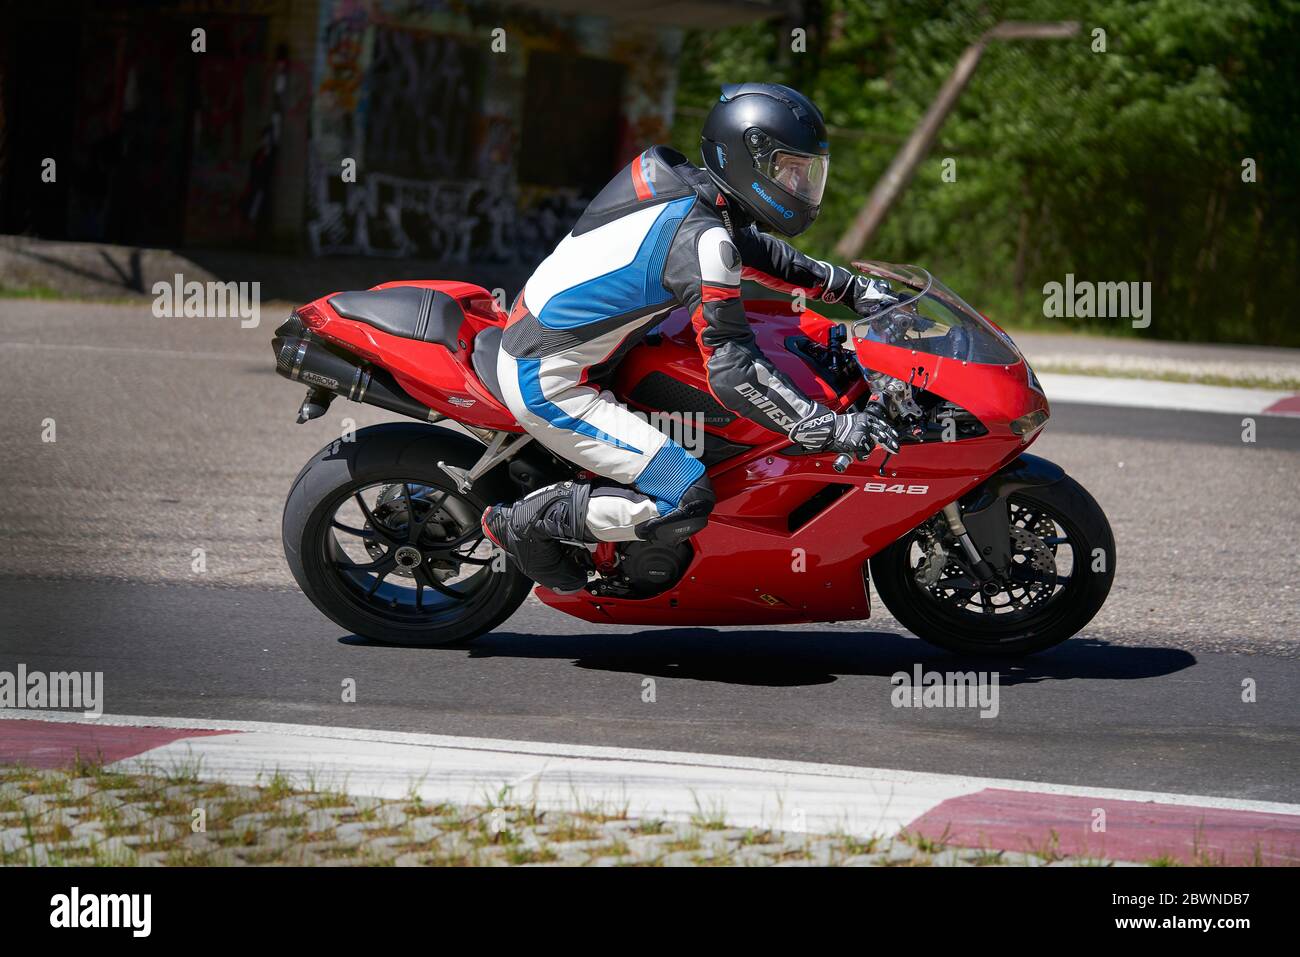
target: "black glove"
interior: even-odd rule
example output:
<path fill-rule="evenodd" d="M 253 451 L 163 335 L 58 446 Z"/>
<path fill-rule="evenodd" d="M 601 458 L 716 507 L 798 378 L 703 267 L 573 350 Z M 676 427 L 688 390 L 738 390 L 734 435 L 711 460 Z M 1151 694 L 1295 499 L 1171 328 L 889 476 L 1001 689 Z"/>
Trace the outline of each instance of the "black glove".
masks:
<path fill-rule="evenodd" d="M 900 301 L 898 297 L 892 294 L 884 282 L 855 275 L 848 303 L 855 313 L 864 318 L 871 316 L 887 306 Z"/>
<path fill-rule="evenodd" d="M 827 282 L 822 293 L 822 300 L 831 303 L 843 302 L 861 317 L 869 317 L 888 305 L 898 301 L 898 297 L 893 295 L 885 282 L 850 272 L 842 267 L 828 265 L 831 271 L 831 277 Z"/>
<path fill-rule="evenodd" d="M 837 416 L 835 437 L 830 444 L 831 450 L 847 452 L 858 458 L 866 458 L 875 447 L 880 446 L 892 454 L 899 452 L 899 435 L 888 422 L 869 411 L 860 413 L 848 413 Z"/>
<path fill-rule="evenodd" d="M 825 410 L 796 424 L 790 432 L 792 440 L 811 450 L 845 452 L 864 459 L 877 445 L 882 446 L 892 454 L 899 452 L 899 437 L 894 428 L 874 411 L 838 414 Z"/>

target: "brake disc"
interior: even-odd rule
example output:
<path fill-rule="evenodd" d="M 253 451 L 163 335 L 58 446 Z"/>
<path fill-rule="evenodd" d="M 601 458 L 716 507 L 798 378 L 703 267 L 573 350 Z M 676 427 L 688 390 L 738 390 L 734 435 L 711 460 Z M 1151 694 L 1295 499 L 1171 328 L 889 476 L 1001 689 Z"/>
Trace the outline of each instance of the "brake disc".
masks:
<path fill-rule="evenodd" d="M 1021 527 L 1012 527 L 1010 531 L 1014 548 L 1024 554 L 1032 568 L 1036 571 L 1055 574 L 1055 563 L 1053 553 L 1047 544 L 1038 536 Z"/>
<path fill-rule="evenodd" d="M 1012 596 L 1016 603 L 1025 608 L 1031 608 L 1045 601 L 1051 596 L 1056 584 L 1057 570 L 1054 550 L 1037 535 L 1022 527 L 1014 526 L 1010 529 L 1013 551 L 1025 557 L 1024 563 L 1014 563 L 1013 568 L 1018 564 L 1021 568 L 1027 566 L 1038 576 L 1038 580 L 1031 582 L 1017 582 L 1025 591 L 1024 596 Z"/>

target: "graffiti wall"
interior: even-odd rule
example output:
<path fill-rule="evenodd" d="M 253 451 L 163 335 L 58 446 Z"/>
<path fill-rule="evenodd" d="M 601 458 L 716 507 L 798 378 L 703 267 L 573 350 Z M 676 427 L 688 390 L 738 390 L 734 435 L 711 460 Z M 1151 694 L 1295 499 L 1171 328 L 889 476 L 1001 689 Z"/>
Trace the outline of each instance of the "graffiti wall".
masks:
<path fill-rule="evenodd" d="M 313 254 L 426 258 L 455 263 L 530 264 L 545 256 L 565 234 L 599 185 L 645 146 L 665 140 L 670 125 L 680 31 L 618 24 L 600 18 L 558 15 L 525 8 L 443 0 L 321 0 L 312 107 L 307 198 L 307 242 Z M 572 95 L 540 96 L 538 90 L 574 88 L 574 71 L 585 63 L 594 78 L 588 109 Z M 548 151 L 521 164 L 530 147 Z M 554 170 L 575 169 L 571 182 Z"/>

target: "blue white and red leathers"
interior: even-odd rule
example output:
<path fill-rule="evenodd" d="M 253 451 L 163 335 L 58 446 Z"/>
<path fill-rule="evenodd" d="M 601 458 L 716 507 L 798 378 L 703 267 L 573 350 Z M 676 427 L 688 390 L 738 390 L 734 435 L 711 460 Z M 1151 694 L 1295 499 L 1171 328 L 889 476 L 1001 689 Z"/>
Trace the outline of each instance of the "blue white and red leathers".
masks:
<path fill-rule="evenodd" d="M 807 297 L 839 302 L 854 283 L 848 271 L 807 257 L 780 239 L 760 232 L 719 190 L 708 174 L 668 147 L 654 147 L 641 154 L 595 197 L 571 231 L 533 273 L 511 309 L 498 362 L 498 377 L 507 405 L 527 432 L 558 456 L 626 488 L 597 484 L 587 501 L 586 530 L 597 541 L 633 541 L 673 514 L 690 488 L 706 482 L 703 465 L 686 450 L 593 384 L 671 311 L 684 305 L 693 319 L 712 394 L 726 409 L 816 449 L 825 445 L 832 416 L 826 408 L 806 397 L 758 349 L 739 293 L 743 277 L 789 293 L 799 288 Z M 825 418 L 825 428 L 794 427 Z"/>

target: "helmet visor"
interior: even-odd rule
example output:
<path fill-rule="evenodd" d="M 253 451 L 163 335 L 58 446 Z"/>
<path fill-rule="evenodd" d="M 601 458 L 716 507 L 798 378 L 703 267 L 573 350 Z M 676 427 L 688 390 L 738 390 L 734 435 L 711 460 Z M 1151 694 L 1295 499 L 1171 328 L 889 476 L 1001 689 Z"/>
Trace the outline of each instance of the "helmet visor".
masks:
<path fill-rule="evenodd" d="M 776 183 L 787 191 L 814 205 L 820 204 L 827 179 L 829 157 L 825 155 L 810 155 L 778 149 L 772 152 L 767 159 L 765 173 Z"/>

